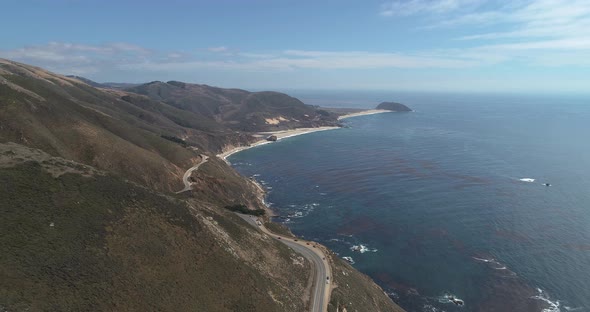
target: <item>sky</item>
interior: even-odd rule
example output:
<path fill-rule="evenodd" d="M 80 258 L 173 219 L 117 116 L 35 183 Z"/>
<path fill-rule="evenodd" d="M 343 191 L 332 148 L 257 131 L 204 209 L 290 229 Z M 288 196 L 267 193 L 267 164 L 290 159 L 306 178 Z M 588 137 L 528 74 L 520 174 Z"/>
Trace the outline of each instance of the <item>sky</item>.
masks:
<path fill-rule="evenodd" d="M 179 0 L 156 1 L 148 0 L 3 0 L 0 24 L 0 57 L 42 67 L 58 73 L 78 75 L 100 82 L 140 82 L 174 80 L 256 90 L 265 89 L 435 91 L 465 92 L 590 93 L 590 0 L 524 0 L 502 1 L 466 0 L 409 0 L 405 1 L 365 0 L 286 1 L 226 0 L 197 1 Z"/>

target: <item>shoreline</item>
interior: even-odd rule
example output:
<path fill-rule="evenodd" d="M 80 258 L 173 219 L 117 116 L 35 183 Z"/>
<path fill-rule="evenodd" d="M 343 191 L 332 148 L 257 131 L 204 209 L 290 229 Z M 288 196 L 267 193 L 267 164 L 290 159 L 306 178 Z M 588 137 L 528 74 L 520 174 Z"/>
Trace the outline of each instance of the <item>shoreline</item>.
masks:
<path fill-rule="evenodd" d="M 256 133 L 255 136 L 259 136 L 263 138 L 246 146 L 238 146 L 216 155 L 219 158 L 231 165 L 227 159 L 230 156 L 234 154 L 248 149 L 274 142 L 266 140 L 266 137 L 273 135 L 277 136 L 277 141 L 287 138 L 322 131 L 339 129 L 342 127 L 334 126 L 323 126 L 325 127 L 305 128 L 298 128 L 287 130 L 263 132 Z M 386 110 L 373 109 L 369 110 L 352 113 L 339 116 L 336 120 L 341 120 L 354 117 L 377 114 L 390 112 L 392 111 Z"/>
<path fill-rule="evenodd" d="M 343 128 L 340 126 L 326 126 L 314 128 L 298 128 L 287 130 L 268 132 L 260 132 L 253 135 L 262 139 L 245 146 L 240 146 L 232 148 L 222 153 L 215 155 L 233 168 L 232 164 L 226 159 L 233 154 L 249 149 L 274 142 L 266 140 L 267 136 L 274 135 L 277 137 L 277 141 L 287 138 L 322 131 L 333 130 Z M 273 223 L 282 224 L 272 220 L 275 217 L 281 216 L 266 202 L 267 190 L 260 182 L 253 178 L 249 178 L 248 181 L 253 184 L 257 191 L 260 200 L 266 213 L 262 218 Z M 319 243 L 315 242 L 315 247 L 319 248 L 323 262 L 325 263 L 328 271 L 326 278 L 333 277 L 332 265 L 330 264 L 330 260 L 326 260 L 332 251 L 327 247 Z M 321 310 L 326 310 L 332 297 L 332 293 L 335 288 L 333 283 L 334 279 L 326 286 L 323 281 L 326 280 L 322 277 L 318 287 L 327 287 L 327 289 L 324 293 L 323 297 L 324 303 Z M 380 110 L 375 109 L 346 114 L 342 115 L 337 118 L 338 121 L 349 118 L 368 115 L 391 112 L 388 110 Z M 292 233 L 290 227 L 283 225 L 292 236 L 293 242 L 297 242 L 299 238 Z M 273 236 L 278 235 L 271 232 L 268 233 Z M 282 235 L 287 240 L 292 238 Z M 377 285 L 374 279 L 370 278 L 371 281 Z M 389 298 L 389 295 L 385 295 Z"/>
<path fill-rule="evenodd" d="M 229 150 L 222 153 L 216 155 L 217 157 L 222 159 L 228 163 L 227 158 L 232 155 L 239 152 L 259 146 L 267 144 L 273 143 L 273 141 L 269 141 L 265 138 L 271 135 L 275 135 L 277 137 L 277 141 L 287 138 L 316 132 L 330 130 L 339 129 L 342 127 L 332 126 L 324 126 L 326 127 L 308 128 L 299 128 L 287 130 L 278 131 L 274 132 L 260 132 L 255 135 L 263 138 L 249 145 L 245 146 L 241 146 L 235 147 Z"/>
<path fill-rule="evenodd" d="M 339 116 L 336 120 L 340 120 L 354 117 L 361 116 L 377 114 L 383 113 L 394 112 L 390 110 L 375 109 L 371 109 L 371 110 L 362 111 L 354 113 L 351 113 Z"/>

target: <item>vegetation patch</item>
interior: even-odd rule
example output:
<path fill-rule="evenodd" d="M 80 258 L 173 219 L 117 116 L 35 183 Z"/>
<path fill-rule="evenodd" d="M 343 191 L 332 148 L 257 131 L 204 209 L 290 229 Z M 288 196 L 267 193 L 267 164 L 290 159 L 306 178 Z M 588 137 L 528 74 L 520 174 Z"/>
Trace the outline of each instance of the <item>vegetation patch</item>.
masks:
<path fill-rule="evenodd" d="M 162 135 L 160 136 L 165 139 L 179 144 L 183 146 L 183 147 L 187 147 L 188 145 L 186 141 L 180 138 L 174 136 Z"/>
<path fill-rule="evenodd" d="M 268 254 L 252 252 L 259 257 L 256 262 L 249 263 L 230 250 L 242 247 L 237 245 L 232 247 L 194 215 L 200 208 L 192 213 L 184 201 L 169 198 L 111 175 L 96 175 L 89 177 L 68 173 L 55 177 L 48 173 L 40 163 L 29 161 L 18 165 L 0 169 L 0 212 L 2 216 L 0 224 L 0 307 L 8 311 L 270 311 L 303 311 L 304 307 L 300 296 L 305 280 L 291 278 L 291 273 L 297 272 L 297 276 L 306 276 L 306 268 L 291 266 L 292 260 L 274 241 L 264 242 L 251 237 L 243 239 L 249 232 L 243 229 L 242 221 L 237 223 L 227 216 L 219 217 L 224 227 L 251 251 L 257 250 L 263 243 Z M 274 277 L 260 270 L 269 266 L 276 271 Z M 269 292 L 279 295 L 283 306 L 274 301 Z M 295 293 L 288 292 L 289 286 L 299 290 Z"/>

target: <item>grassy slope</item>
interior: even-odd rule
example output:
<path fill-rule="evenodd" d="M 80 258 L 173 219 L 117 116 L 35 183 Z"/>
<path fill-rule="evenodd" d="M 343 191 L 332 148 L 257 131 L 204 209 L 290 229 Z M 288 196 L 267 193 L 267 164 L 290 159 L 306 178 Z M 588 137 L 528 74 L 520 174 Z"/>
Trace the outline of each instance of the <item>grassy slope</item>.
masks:
<path fill-rule="evenodd" d="M 296 127 L 311 127 L 323 125 L 337 125 L 336 115 L 322 115 L 314 107 L 306 105 L 297 99 L 282 93 L 274 92 L 252 92 L 236 89 L 226 89 L 194 84 L 171 81 L 167 83 L 157 81 L 127 89 L 128 91 L 145 95 L 155 100 L 162 101 L 179 109 L 204 116 L 235 130 L 250 132 L 279 130 Z M 277 118 L 279 117 L 285 118 L 277 125 L 266 124 L 265 118 Z"/>
<path fill-rule="evenodd" d="M 90 177 L 69 173 L 56 177 L 49 174 L 39 163 L 30 161 L 12 167 L 0 169 L 0 184 L 7 186 L 0 189 L 0 212 L 3 216 L 0 228 L 0 310 L 17 311 L 78 311 L 82 310 L 153 311 L 302 311 L 305 304 L 300 295 L 305 287 L 308 265 L 293 264 L 298 257 L 284 246 L 262 236 L 253 234 L 251 228 L 240 219 L 219 209 L 192 204 L 194 209 L 190 209 L 187 202 L 159 195 L 145 188 L 131 184 L 111 175 L 94 175 Z M 26 159 L 18 154 L 4 157 Z M 265 252 L 247 252 L 261 247 Z M 63 167 L 72 165 L 63 161 Z"/>
<path fill-rule="evenodd" d="M 2 76 L 12 83 L 37 94 L 42 100 L 17 91 L 4 84 L 0 84 L 0 142 L 18 142 L 47 151 L 53 155 L 60 156 L 95 166 L 101 169 L 119 173 L 123 176 L 148 186 L 162 190 L 174 190 L 180 186 L 179 176 L 196 160 L 196 153 L 177 144 L 160 137 L 161 133 L 183 131 L 180 127 L 164 117 L 146 111 L 136 112 L 139 108 L 99 90 L 83 85 L 77 86 L 59 85 L 48 80 L 24 75 L 3 74 Z"/>

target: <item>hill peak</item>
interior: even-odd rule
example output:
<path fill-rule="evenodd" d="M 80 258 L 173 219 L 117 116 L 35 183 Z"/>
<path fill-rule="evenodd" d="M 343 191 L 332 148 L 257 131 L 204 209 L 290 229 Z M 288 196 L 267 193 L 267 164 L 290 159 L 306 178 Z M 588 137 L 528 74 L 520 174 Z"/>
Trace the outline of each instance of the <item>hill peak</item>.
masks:
<path fill-rule="evenodd" d="M 381 109 L 386 110 L 401 112 L 409 112 L 413 110 L 403 104 L 395 102 L 381 102 L 377 107 L 377 109 Z"/>

